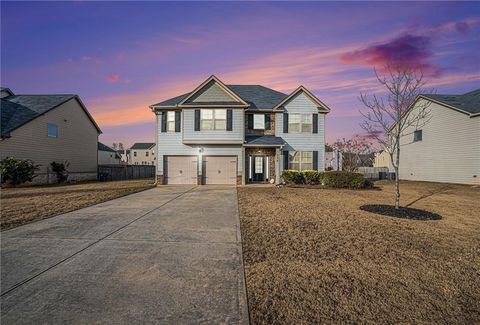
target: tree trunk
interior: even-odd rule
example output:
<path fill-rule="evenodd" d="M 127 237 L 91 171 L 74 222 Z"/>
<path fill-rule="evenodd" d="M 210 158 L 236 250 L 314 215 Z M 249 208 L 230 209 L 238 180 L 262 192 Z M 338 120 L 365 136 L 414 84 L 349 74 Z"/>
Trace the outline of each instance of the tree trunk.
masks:
<path fill-rule="evenodd" d="M 398 147 L 396 151 L 396 155 L 395 174 L 395 208 L 398 209 L 399 209 L 400 205 L 400 190 L 399 171 L 399 165 L 400 149 L 400 145 L 398 145 Z"/>

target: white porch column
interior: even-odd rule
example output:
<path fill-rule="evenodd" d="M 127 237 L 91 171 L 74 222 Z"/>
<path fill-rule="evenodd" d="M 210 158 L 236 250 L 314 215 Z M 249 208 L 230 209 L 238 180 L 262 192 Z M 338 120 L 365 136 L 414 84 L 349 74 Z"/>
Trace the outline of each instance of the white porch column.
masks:
<path fill-rule="evenodd" d="M 275 184 L 279 184 L 280 182 L 280 170 L 281 156 L 280 154 L 281 152 L 279 148 L 276 148 L 275 151 Z"/>

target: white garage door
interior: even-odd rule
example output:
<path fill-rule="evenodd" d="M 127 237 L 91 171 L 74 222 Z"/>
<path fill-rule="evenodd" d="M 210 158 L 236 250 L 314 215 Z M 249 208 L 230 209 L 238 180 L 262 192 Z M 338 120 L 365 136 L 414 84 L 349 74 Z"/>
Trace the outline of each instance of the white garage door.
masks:
<path fill-rule="evenodd" d="M 235 185 L 236 181 L 237 157 L 235 156 L 222 157 L 218 156 L 206 156 L 203 158 L 204 174 L 204 184 L 231 184 Z"/>
<path fill-rule="evenodd" d="M 166 156 L 166 184 L 197 184 L 197 156 Z"/>

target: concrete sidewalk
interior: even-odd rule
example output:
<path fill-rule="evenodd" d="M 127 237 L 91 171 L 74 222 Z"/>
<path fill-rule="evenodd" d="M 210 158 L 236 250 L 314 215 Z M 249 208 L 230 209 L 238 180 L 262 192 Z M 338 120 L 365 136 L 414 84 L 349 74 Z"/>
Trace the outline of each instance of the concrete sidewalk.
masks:
<path fill-rule="evenodd" d="M 236 188 L 224 186 L 166 186 L 149 190 L 6 231 L 1 233 L 1 324 L 42 323 L 165 323 L 178 324 L 206 322 L 215 323 L 248 324 L 248 319 L 242 258 Z"/>

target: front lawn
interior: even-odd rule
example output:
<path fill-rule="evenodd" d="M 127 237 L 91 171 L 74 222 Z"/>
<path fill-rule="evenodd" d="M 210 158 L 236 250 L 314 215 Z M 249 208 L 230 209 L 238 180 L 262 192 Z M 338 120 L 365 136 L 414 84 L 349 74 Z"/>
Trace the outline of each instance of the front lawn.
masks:
<path fill-rule="evenodd" d="M 378 215 L 358 209 L 365 204 L 393 204 L 393 182 L 377 182 L 378 190 L 340 190 L 297 188 L 238 187 L 249 308 L 253 324 L 358 323 L 436 323 L 453 324 L 480 323 L 480 189 L 467 186 L 414 182 L 402 182 L 402 204 L 412 203 L 411 207 L 441 214 L 442 220 L 408 220 Z"/>
<path fill-rule="evenodd" d="M 69 185 L 57 185 L 10 188 L 1 188 L 1 230 L 12 228 L 27 223 L 92 205 L 137 192 L 154 186 L 152 179 L 143 179 L 141 180 L 118 181 L 112 182 L 97 182 Z"/>

